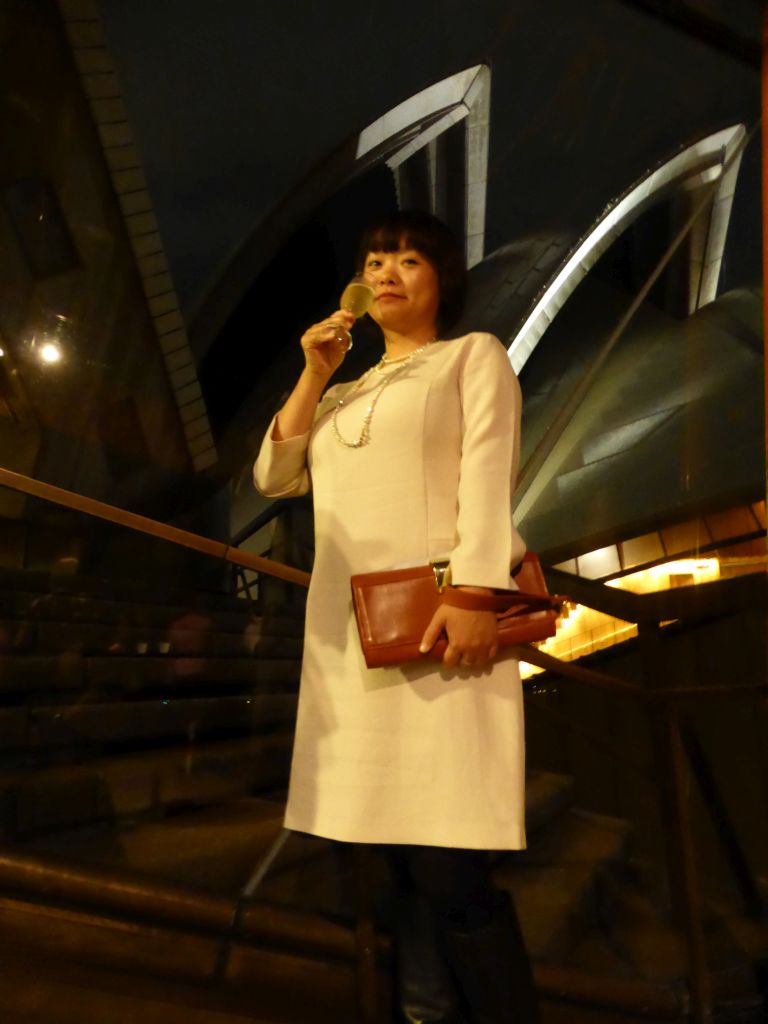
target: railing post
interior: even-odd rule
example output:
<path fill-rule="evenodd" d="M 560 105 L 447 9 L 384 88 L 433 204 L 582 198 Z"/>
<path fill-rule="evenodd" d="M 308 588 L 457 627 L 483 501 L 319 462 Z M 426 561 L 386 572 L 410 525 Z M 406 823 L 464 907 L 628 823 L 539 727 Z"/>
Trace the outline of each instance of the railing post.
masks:
<path fill-rule="evenodd" d="M 664 702 L 651 711 L 656 754 L 655 765 L 659 784 L 658 788 L 673 911 L 686 946 L 688 986 L 691 1008 L 690 1019 L 695 1024 L 710 1024 L 714 1020 L 711 982 L 704 935 L 701 893 L 696 862 L 691 813 L 688 797 L 688 767 L 680 729 L 679 713 L 673 702 Z M 642 622 L 639 626 L 640 647 L 645 677 L 650 685 L 663 688 L 665 683 L 662 641 L 658 624 Z"/>
<path fill-rule="evenodd" d="M 688 716 L 678 716 L 681 741 L 692 773 L 709 813 L 720 846 L 742 900 L 745 911 L 753 921 L 762 922 L 766 916 L 766 906 L 756 878 L 741 842 L 730 810 L 694 725 Z"/>
<path fill-rule="evenodd" d="M 762 122 L 763 126 L 762 137 L 762 211 L 764 311 L 764 324 L 768 327 L 768 126 L 768 6 L 763 11 L 762 60 Z M 764 329 L 764 338 L 765 410 L 768 410 L 768 329 Z M 768 416 L 766 416 L 766 447 L 768 450 Z"/>
<path fill-rule="evenodd" d="M 665 750 L 665 766 L 669 771 L 669 784 L 664 800 L 671 812 L 668 824 L 672 827 L 667 831 L 666 838 L 678 920 L 686 942 L 689 993 L 691 1001 L 691 1020 L 697 1024 L 710 1024 L 713 1020 L 713 1004 L 711 984 L 704 933 L 702 900 L 696 860 L 689 798 L 689 772 L 680 730 L 679 712 L 674 705 L 669 704 L 661 709 L 660 733 Z M 662 794 L 666 790 L 662 783 Z"/>

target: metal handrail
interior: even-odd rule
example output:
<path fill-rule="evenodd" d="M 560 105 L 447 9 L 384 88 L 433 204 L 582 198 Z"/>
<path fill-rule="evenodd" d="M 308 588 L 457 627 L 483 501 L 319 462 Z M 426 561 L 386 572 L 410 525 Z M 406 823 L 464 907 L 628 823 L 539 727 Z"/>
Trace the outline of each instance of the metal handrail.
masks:
<path fill-rule="evenodd" d="M 680 687 L 649 688 L 623 680 L 615 676 L 586 668 L 571 661 L 564 661 L 529 645 L 506 647 L 506 651 L 523 661 L 590 687 L 628 697 L 651 706 L 693 698 L 768 695 L 768 682 L 759 684 L 715 685 Z"/>
<path fill-rule="evenodd" d="M 263 573 L 305 587 L 309 585 L 311 574 L 268 558 L 237 550 L 234 545 L 239 533 L 230 545 L 149 518 L 0 467 L 0 485 L 48 501 L 228 562 L 239 567 Z M 547 575 L 565 585 L 572 595 L 591 607 L 639 623 L 679 617 L 690 608 L 690 595 L 683 596 L 681 590 L 639 595 L 604 587 L 555 570 L 547 570 Z M 679 687 L 650 690 L 606 673 L 601 673 L 557 658 L 533 647 L 524 645 L 513 649 L 521 660 L 597 688 L 606 689 L 650 703 L 693 696 L 721 696 L 768 691 L 768 685 Z M 696 616 L 715 614 L 747 605 L 750 601 L 734 602 L 735 590 L 744 588 L 746 578 L 721 582 L 715 586 L 729 588 L 729 593 L 701 598 L 701 588 L 696 588 L 697 605 Z M 266 512 L 273 512 L 271 518 L 280 513 L 276 503 Z"/>
<path fill-rule="evenodd" d="M 249 569 L 308 588 L 311 576 L 306 572 L 273 560 L 241 551 L 235 547 L 152 519 L 53 485 L 42 482 L 31 477 L 0 467 L 0 485 L 71 509 L 198 552 L 227 562 L 244 569 Z"/>
<path fill-rule="evenodd" d="M 230 543 L 232 547 L 238 547 L 242 544 L 257 532 L 276 518 L 290 505 L 292 499 L 278 499 L 256 516 L 236 533 L 232 536 Z"/>

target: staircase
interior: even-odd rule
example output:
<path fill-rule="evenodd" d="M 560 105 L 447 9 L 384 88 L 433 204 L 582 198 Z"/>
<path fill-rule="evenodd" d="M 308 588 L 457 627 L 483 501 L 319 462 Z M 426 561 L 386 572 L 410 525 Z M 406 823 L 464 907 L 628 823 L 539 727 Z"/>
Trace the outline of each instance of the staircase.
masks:
<path fill-rule="evenodd" d="M 300 661 L 302 620 L 295 608 L 264 614 L 231 597 L 70 578 L 51 591 L 49 576 L 5 572 L 0 577 L 0 633 L 3 639 L 0 722 L 0 934 L 11 949 L 0 973 L 0 998 L 13 1024 L 126 1021 L 202 1024 L 357 1022 L 352 863 L 344 850 L 322 840 L 292 834 L 251 901 L 238 896 L 280 834 Z M 632 837 L 626 822 L 574 809 L 572 780 L 551 772 L 531 772 L 526 793 L 530 849 L 496 856 L 495 878 L 514 895 L 546 1008 L 545 1022 L 682 1020 L 681 953 L 675 934 L 634 885 L 628 862 Z M 381 923 L 387 919 L 387 879 L 372 878 Z M 387 980 L 381 976 L 381 1000 L 386 1004 Z"/>

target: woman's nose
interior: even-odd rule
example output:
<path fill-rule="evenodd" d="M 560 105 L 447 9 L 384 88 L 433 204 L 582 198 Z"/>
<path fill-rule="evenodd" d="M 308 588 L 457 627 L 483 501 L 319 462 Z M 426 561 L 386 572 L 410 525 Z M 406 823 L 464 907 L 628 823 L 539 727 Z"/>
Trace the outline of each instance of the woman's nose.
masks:
<path fill-rule="evenodd" d="M 396 271 L 394 263 L 383 263 L 379 270 L 379 280 L 383 282 L 389 282 L 395 279 L 396 275 Z"/>

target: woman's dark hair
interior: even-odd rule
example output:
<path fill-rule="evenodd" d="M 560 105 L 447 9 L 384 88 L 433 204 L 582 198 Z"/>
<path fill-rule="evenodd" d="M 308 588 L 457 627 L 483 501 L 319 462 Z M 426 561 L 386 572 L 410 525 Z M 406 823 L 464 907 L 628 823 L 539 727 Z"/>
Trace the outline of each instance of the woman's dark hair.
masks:
<path fill-rule="evenodd" d="M 449 330 L 456 324 L 463 310 L 467 284 L 467 277 L 464 254 L 452 230 L 437 217 L 422 211 L 400 211 L 372 222 L 363 234 L 358 252 L 357 271 L 362 272 L 368 252 L 396 252 L 402 243 L 422 254 L 434 268 L 438 277 L 440 297 L 436 327 L 441 334 Z"/>

